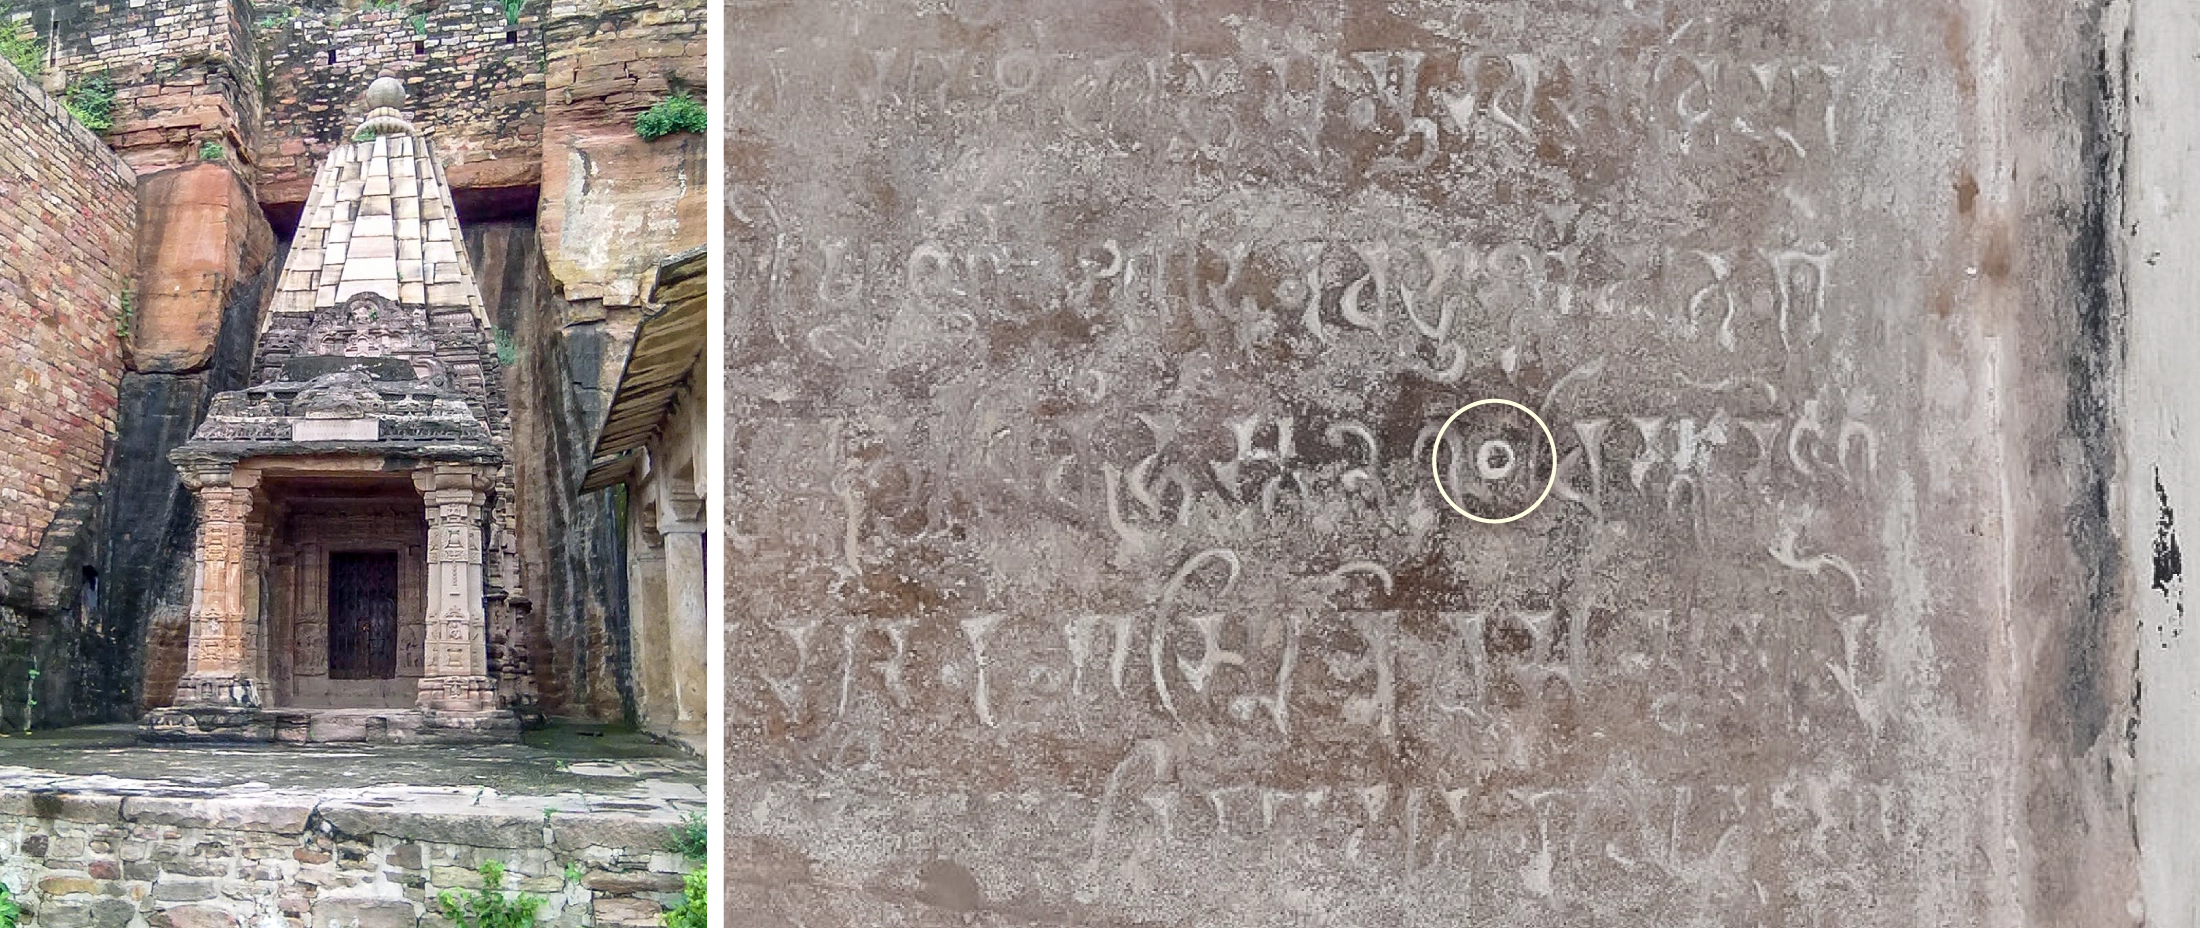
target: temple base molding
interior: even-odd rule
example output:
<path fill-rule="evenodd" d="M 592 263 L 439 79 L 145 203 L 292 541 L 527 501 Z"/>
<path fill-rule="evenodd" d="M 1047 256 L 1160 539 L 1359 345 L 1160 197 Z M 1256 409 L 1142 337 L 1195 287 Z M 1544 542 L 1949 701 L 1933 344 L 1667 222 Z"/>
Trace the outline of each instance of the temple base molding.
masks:
<path fill-rule="evenodd" d="M 177 706 L 153 710 L 140 721 L 139 736 L 143 741 L 173 743 L 311 743 L 468 744 L 517 742 L 523 729 L 517 714 L 504 709 L 458 712 L 423 709 L 275 709 L 207 706 Z"/>

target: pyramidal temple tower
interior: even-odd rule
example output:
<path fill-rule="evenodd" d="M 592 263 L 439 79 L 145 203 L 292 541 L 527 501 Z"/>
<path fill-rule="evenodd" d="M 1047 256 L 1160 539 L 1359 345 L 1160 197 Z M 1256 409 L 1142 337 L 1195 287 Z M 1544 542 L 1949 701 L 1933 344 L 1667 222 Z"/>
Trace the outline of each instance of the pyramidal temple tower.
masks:
<path fill-rule="evenodd" d="M 510 427 L 491 329 L 460 234 L 449 188 L 429 144 L 403 113 L 404 86 L 385 76 L 367 90 L 365 120 L 322 164 L 260 330 L 249 389 L 217 394 L 200 429 L 170 455 L 199 504 L 196 563 L 184 673 L 169 705 L 148 713 L 140 730 L 149 739 L 471 741 L 516 738 L 519 723 L 500 698 L 488 656 L 488 607 L 495 571 L 496 497 L 509 494 Z"/>

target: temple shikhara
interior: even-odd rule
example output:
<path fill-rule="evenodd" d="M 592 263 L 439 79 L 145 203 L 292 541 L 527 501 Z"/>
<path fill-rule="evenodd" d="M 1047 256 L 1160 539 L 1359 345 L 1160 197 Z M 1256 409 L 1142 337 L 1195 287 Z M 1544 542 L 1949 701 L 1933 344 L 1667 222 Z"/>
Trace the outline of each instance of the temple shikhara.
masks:
<path fill-rule="evenodd" d="M 491 614 L 508 626 L 516 570 L 510 556 L 511 430 L 492 328 L 464 246 L 448 183 L 430 145 L 404 113 L 403 84 L 384 76 L 368 87 L 366 119 L 322 164 L 263 321 L 248 389 L 218 394 L 192 439 L 169 454 L 197 499 L 200 514 L 185 666 L 171 705 L 146 714 L 141 733 L 152 740 L 500 740 L 517 738 L 519 719 L 504 707 L 488 663 Z"/>

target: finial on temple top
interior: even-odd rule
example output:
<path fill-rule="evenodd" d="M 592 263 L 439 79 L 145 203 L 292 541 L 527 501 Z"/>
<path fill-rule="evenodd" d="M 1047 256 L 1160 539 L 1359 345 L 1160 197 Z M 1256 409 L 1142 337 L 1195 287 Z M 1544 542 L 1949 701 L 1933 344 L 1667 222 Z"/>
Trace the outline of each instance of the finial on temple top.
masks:
<path fill-rule="evenodd" d="M 385 69 L 367 88 L 363 100 L 368 110 L 365 119 L 353 135 L 354 141 L 364 141 L 381 135 L 412 134 L 416 131 L 400 108 L 408 95 L 402 81 Z"/>

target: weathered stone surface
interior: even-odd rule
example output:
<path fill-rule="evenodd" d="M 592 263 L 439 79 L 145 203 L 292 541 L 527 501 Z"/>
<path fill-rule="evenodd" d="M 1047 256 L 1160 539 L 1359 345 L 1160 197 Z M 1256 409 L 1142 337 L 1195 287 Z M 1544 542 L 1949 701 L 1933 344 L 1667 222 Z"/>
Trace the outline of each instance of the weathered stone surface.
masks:
<path fill-rule="evenodd" d="M 625 871 L 590 871 L 584 879 L 584 885 L 595 891 L 617 894 L 680 892 L 684 889 L 683 877 L 677 874 Z"/>
<path fill-rule="evenodd" d="M 532 816 L 506 811 L 476 811 L 461 800 L 439 802 L 430 800 L 404 805 L 391 802 L 328 801 L 318 808 L 319 819 L 341 833 L 353 835 L 384 834 L 398 839 L 481 846 L 540 846 L 542 842 L 542 821 L 539 813 Z"/>
<path fill-rule="evenodd" d="M 117 815 L 122 801 L 120 797 L 55 789 L 29 789 L 0 786 L 0 814 L 34 818 L 82 822 L 111 820 Z M 57 856 L 74 856 L 64 844 L 50 851 Z M 83 846 L 78 842 L 74 848 L 79 855 Z"/>
<path fill-rule="evenodd" d="M 215 898 L 219 893 L 221 883 L 219 879 L 212 877 L 188 877 L 165 874 L 151 884 L 151 899 L 163 902 L 194 902 Z"/>
<path fill-rule="evenodd" d="M 289 800 L 156 797 L 126 798 L 121 809 L 122 817 L 130 822 L 200 828 L 213 828 L 294 835 L 303 832 L 315 806 L 314 800 L 304 798 Z"/>
<path fill-rule="evenodd" d="M 408 901 L 380 899 L 337 899 L 325 898 L 314 904 L 309 924 L 315 928 L 413 928 L 418 917 L 415 905 Z"/>
<path fill-rule="evenodd" d="M 728 696 L 729 830 L 784 853 L 770 869 L 730 858 L 736 904 L 760 923 L 893 924 L 953 919 L 1126 924 L 2133 924 L 2143 919 L 2128 812 L 2133 650 L 2116 552 L 2113 286 L 2104 283 L 2112 157 L 2084 140 L 2111 138 L 2098 10 L 2042 2 L 1819 5 L 1710 0 L 1628 4 L 1036 1 L 745 3 L 729 49 Z"/>
<path fill-rule="evenodd" d="M 99 892 L 100 883 L 86 876 L 50 876 L 39 881 L 37 885 L 38 891 L 50 896 L 60 896 L 74 894 L 90 894 Z"/>
<path fill-rule="evenodd" d="M 610 306 L 638 306 L 647 274 L 664 257 L 702 243 L 705 234 L 704 183 L 705 150 L 700 137 L 684 133 L 647 142 L 635 135 L 629 123 L 604 128 L 564 121 L 553 108 L 554 134 L 544 157 L 543 182 L 545 191 L 538 222 L 552 276 L 563 285 L 567 301 L 595 300 Z"/>
<path fill-rule="evenodd" d="M 124 928 L 136 913 L 136 906 L 129 901 L 117 899 L 93 899 L 82 902 L 51 903 L 39 911 L 36 924 L 49 928 Z"/>
<path fill-rule="evenodd" d="M 114 125 L 103 138 L 142 174 L 201 162 L 201 145 L 211 142 L 221 146 L 225 156 L 249 171 L 250 160 L 236 158 L 234 152 L 252 147 L 252 136 L 259 127 L 258 56 L 248 29 L 253 8 L 245 3 L 153 0 L 120 7 L 95 0 L 59 0 L 33 19 L 42 44 L 52 46 L 55 69 L 73 83 L 95 74 L 109 77 L 115 85 Z"/>
<path fill-rule="evenodd" d="M 660 259 L 704 243 L 705 155 L 701 136 L 683 133 L 645 142 L 634 131 L 634 118 L 678 87 L 699 94 L 707 82 L 703 8 L 687 0 L 587 0 L 558 7 L 545 29 L 548 48 L 539 229 L 550 271 L 568 301 L 613 306 L 638 306 L 648 272 Z"/>
<path fill-rule="evenodd" d="M 149 174 L 140 180 L 138 258 L 139 277 L 136 316 L 130 331 L 130 352 L 133 369 L 144 372 L 181 373 L 202 369 L 213 356 L 227 304 L 238 283 L 259 273 L 273 253 L 272 236 L 253 193 L 238 174 L 225 165 L 208 163 Z"/>
<path fill-rule="evenodd" d="M 561 296 L 551 278 L 533 222 L 510 221 L 467 225 L 466 246 L 475 259 L 485 301 L 498 309 L 497 324 L 529 347 L 507 371 L 513 406 L 514 467 L 522 573 L 531 578 L 529 624 L 493 633 L 492 650 L 500 656 L 533 654 L 546 665 L 528 688 L 514 687 L 513 702 L 543 713 L 618 714 L 632 698 L 630 669 L 613 643 L 628 639 L 629 618 L 620 561 L 618 505 L 610 494 L 579 494 L 594 435 L 624 354 L 621 343 L 632 335 L 631 319 L 622 334 L 603 318 L 586 318 Z"/>
<path fill-rule="evenodd" d="M 92 923 L 99 928 L 122 928 L 130 922 L 137 912 L 137 904 L 125 899 L 104 898 L 93 901 L 90 905 Z"/>
<path fill-rule="evenodd" d="M 236 914 L 219 907 L 200 905 L 181 905 L 162 909 L 155 918 L 165 918 L 170 928 L 237 928 L 241 924 Z"/>
<path fill-rule="evenodd" d="M 458 867 L 431 867 L 428 872 L 429 880 L 439 886 L 472 889 L 481 889 L 485 883 L 483 879 L 475 870 Z"/>
<path fill-rule="evenodd" d="M 602 928 L 658 928 L 663 922 L 663 907 L 653 900 L 612 896 L 598 896 L 592 904 L 593 924 Z"/>
<path fill-rule="evenodd" d="M 674 831 L 680 824 L 679 818 L 668 816 L 649 817 L 615 814 L 595 814 L 584 817 L 555 818 L 551 829 L 552 845 L 561 850 L 572 850 L 589 846 L 621 847 L 645 852 L 662 849 L 670 843 Z"/>

